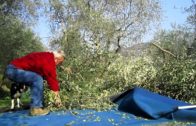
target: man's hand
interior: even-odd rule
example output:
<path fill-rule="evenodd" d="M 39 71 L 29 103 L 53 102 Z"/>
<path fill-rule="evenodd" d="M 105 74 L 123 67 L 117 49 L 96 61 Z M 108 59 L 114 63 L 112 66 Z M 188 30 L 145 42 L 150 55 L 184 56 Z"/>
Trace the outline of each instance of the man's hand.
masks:
<path fill-rule="evenodd" d="M 56 92 L 52 91 L 52 92 L 54 95 L 54 105 L 57 107 L 62 107 L 62 104 L 59 93 L 57 90 Z"/>

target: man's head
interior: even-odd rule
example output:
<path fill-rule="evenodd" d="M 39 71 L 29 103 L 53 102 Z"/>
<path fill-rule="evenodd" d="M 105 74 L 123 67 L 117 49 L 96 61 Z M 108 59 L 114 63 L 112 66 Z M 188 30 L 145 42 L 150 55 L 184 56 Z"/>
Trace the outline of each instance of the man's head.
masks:
<path fill-rule="evenodd" d="M 59 51 L 55 51 L 53 52 L 55 61 L 55 64 L 58 65 L 62 63 L 64 61 L 65 57 L 64 51 L 60 50 Z"/>

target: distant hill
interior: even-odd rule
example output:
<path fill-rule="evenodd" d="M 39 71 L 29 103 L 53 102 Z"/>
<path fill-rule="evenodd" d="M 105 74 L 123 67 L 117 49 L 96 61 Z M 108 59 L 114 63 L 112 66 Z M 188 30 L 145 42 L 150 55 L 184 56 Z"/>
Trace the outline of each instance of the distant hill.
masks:
<path fill-rule="evenodd" d="M 146 54 L 147 52 L 148 47 L 149 49 L 150 43 L 139 43 L 137 44 L 132 45 L 134 46 L 128 47 L 122 47 L 120 51 L 120 54 L 126 57 L 138 57 Z"/>

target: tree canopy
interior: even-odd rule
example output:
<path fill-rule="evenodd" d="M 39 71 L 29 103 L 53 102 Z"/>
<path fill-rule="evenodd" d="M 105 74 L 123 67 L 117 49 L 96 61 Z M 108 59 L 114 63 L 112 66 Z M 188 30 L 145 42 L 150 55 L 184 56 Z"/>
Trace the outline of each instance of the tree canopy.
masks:
<path fill-rule="evenodd" d="M 70 31 L 74 31 L 66 29 L 74 29 L 77 34 L 80 34 L 80 42 L 87 45 L 92 48 L 96 50 L 107 50 L 112 49 L 117 52 L 124 46 L 129 46 L 133 43 L 140 42 L 142 37 L 147 31 L 150 27 L 152 23 L 155 24 L 159 20 L 160 14 L 160 6 L 158 0 L 129 0 L 125 1 L 119 0 L 100 0 L 96 1 L 88 0 L 75 0 L 77 1 L 67 0 L 66 2 L 62 0 L 49 0 L 49 9 L 50 7 L 49 13 L 51 22 L 54 29 L 59 31 L 66 35 Z"/>
<path fill-rule="evenodd" d="M 23 55 L 30 52 L 37 51 L 41 51 L 45 48 L 44 47 L 39 38 L 35 36 L 35 35 L 32 31 L 27 25 L 26 19 L 29 20 L 32 15 L 34 15 L 32 8 L 34 4 L 29 6 L 30 2 L 31 1 L 24 1 L 20 0 L 18 1 L 6 0 L 2 0 L 0 3 L 0 52 L 1 50 L 0 57 L 0 71 L 3 72 L 5 67 L 12 59 Z M 30 9 L 32 12 L 30 15 Z M 29 10 L 26 9 L 28 8 Z"/>

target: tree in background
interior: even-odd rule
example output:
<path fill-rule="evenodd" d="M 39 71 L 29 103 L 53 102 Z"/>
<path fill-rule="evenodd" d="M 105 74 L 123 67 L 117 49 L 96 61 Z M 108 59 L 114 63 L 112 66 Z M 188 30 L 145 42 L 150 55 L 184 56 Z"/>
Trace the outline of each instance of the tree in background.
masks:
<path fill-rule="evenodd" d="M 23 0 L 14 1 L 12 0 L 1 0 L 0 3 L 0 51 L 1 49 L 0 58 L 0 72 L 4 72 L 3 71 L 4 68 L 11 59 L 21 56 L 29 52 L 36 51 L 40 51 L 44 49 L 44 48 L 41 42 L 27 26 L 31 26 L 29 22 L 34 22 L 32 21 L 36 16 L 36 12 L 35 10 L 38 6 L 38 2 L 35 1 L 35 4 L 33 1 Z"/>
<path fill-rule="evenodd" d="M 151 57 L 153 60 L 153 64 L 158 71 L 159 71 L 150 85 L 144 85 L 148 88 L 153 86 L 152 90 L 153 89 L 162 94 L 167 95 L 173 98 L 195 103 L 196 99 L 195 100 L 196 94 L 196 87 L 195 89 L 196 83 L 196 74 L 195 67 L 196 69 L 195 56 L 195 45 L 194 47 L 195 41 L 195 15 L 195 2 L 192 0 L 194 4 L 190 6 L 186 11 L 190 13 L 190 14 L 187 19 L 188 23 L 182 26 L 175 26 L 171 29 L 173 30 L 167 31 L 163 30 L 157 33 L 152 41 L 150 49 L 150 53 Z"/>
<path fill-rule="evenodd" d="M 196 1 L 194 0 L 192 0 L 192 5 L 188 8 L 185 9 L 186 12 L 190 14 L 189 15 L 187 18 L 188 25 L 187 26 L 191 29 L 193 33 L 192 39 L 191 43 L 192 42 L 190 46 L 189 47 L 189 55 L 191 55 L 191 54 L 196 52 Z"/>
<path fill-rule="evenodd" d="M 19 57 L 28 53 L 35 51 L 42 51 L 44 48 L 41 42 L 40 41 L 34 34 L 31 30 L 27 28 L 18 21 L 14 20 L 16 21 L 11 20 L 9 24 L 10 25 L 5 25 L 0 27 L 0 51 L 1 49 L 0 57 L 0 61 L 1 71 L 2 73 L 4 69 L 7 64 L 14 58 Z M 0 23 L 2 21 L 1 19 Z"/>
<path fill-rule="evenodd" d="M 119 53 L 122 46 L 129 46 L 133 43 L 140 42 L 142 37 L 150 27 L 150 24 L 158 20 L 160 16 L 160 9 L 159 2 L 154 0 L 127 0 L 129 1 L 121 0 L 106 0 L 108 1 L 102 0 L 95 1 L 89 0 L 75 0 L 77 1 L 67 0 L 66 2 L 62 0 L 50 0 L 49 3 L 50 7 L 49 12 L 50 18 L 53 25 L 53 29 L 61 32 L 66 30 L 65 34 L 69 34 L 67 29 L 73 29 L 80 34 L 80 42 L 90 47 L 95 51 L 98 52 L 102 50 L 107 50 L 112 49 Z"/>
<path fill-rule="evenodd" d="M 5 17 L 4 18 L 4 19 L 9 18 L 11 16 L 16 17 L 22 22 L 28 25 L 36 23 L 34 21 L 37 19 L 40 14 L 38 12 L 40 11 L 42 4 L 41 0 L 31 0 L 33 1 L 27 0 L 1 0 L 0 3 L 0 15 Z M 6 25 L 6 19 L 5 22 L 1 23 L 0 25 Z"/>
<path fill-rule="evenodd" d="M 149 51 L 150 51 L 151 55 L 155 62 L 159 62 L 157 61 L 164 63 L 164 62 L 168 62 L 175 59 L 186 59 L 189 46 L 191 43 L 192 38 L 192 34 L 190 30 L 186 27 L 180 26 L 174 26 L 172 30 L 168 31 L 164 30 L 158 31 L 151 43 L 152 46 L 151 47 Z"/>
<path fill-rule="evenodd" d="M 113 57 L 109 53 L 112 51 L 118 53 L 121 51 L 123 46 L 129 46 L 133 43 L 140 42 L 142 37 L 150 27 L 150 23 L 154 23 L 159 20 L 160 14 L 160 7 L 158 1 L 150 0 L 127 0 L 129 1 L 121 0 L 100 0 L 96 1 L 88 0 L 78 0 L 74 1 L 70 0 L 65 1 L 61 0 L 50 0 L 48 4 L 48 13 L 52 25 L 53 31 L 60 31 L 53 35 L 55 36 L 52 47 L 62 47 L 71 59 L 67 60 L 73 65 L 75 62 L 77 67 L 78 72 L 84 70 L 86 75 L 92 75 L 92 71 L 96 74 L 99 70 L 99 75 L 102 76 L 111 62 L 113 61 Z M 90 74 L 88 74 L 90 69 L 92 70 Z"/>

